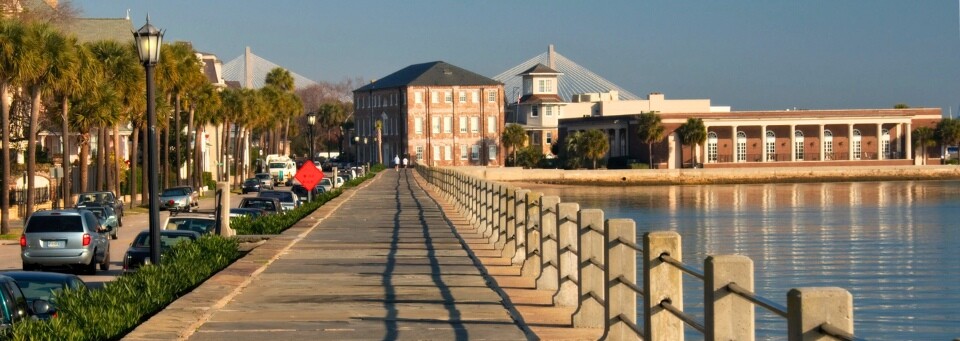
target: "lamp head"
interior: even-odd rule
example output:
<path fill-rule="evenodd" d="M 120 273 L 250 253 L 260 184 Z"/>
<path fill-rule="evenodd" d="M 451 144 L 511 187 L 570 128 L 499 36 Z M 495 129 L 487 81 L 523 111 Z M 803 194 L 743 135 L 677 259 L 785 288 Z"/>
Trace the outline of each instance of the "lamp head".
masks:
<path fill-rule="evenodd" d="M 148 15 L 146 24 L 137 31 L 133 33 L 136 46 L 141 63 L 145 65 L 155 65 L 158 63 L 160 55 L 160 49 L 164 32 L 156 28 L 149 23 L 149 17 Z"/>
<path fill-rule="evenodd" d="M 311 112 L 307 114 L 307 121 L 310 126 L 314 126 L 316 122 L 316 114 L 315 112 Z"/>

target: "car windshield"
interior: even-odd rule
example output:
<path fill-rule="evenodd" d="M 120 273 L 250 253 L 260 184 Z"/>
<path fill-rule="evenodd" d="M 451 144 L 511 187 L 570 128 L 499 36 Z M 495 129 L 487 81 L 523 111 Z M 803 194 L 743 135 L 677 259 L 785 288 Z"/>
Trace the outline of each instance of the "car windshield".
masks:
<path fill-rule="evenodd" d="M 186 195 L 187 193 L 186 189 L 180 188 L 176 188 L 178 189 L 167 189 L 162 192 L 161 196 L 177 196 Z"/>
<path fill-rule="evenodd" d="M 261 174 L 256 174 L 256 178 L 261 179 L 270 179 L 271 176 L 269 174 L 263 173 L 259 173 Z"/>
<path fill-rule="evenodd" d="M 24 295 L 30 301 L 40 299 L 55 303 L 54 297 L 56 292 L 65 290 L 69 287 L 67 283 L 41 281 L 37 280 L 16 280 L 17 283 Z"/>
<path fill-rule="evenodd" d="M 276 163 L 270 163 L 269 167 L 272 168 L 284 168 L 286 167 L 286 163 L 278 162 L 274 162 Z"/>
<path fill-rule="evenodd" d="M 276 209 L 274 202 L 269 200 L 247 200 L 242 203 L 242 208 L 257 208 L 270 211 L 275 211 Z"/>
<path fill-rule="evenodd" d="M 209 233 L 214 229 L 215 221 L 211 219 L 202 219 L 180 218 L 170 218 L 166 227 L 167 230 L 183 230 L 194 231 L 203 234 Z"/>
<path fill-rule="evenodd" d="M 323 185 L 330 185 L 332 184 L 329 178 L 322 178 L 320 184 Z"/>
<path fill-rule="evenodd" d="M 293 196 L 291 192 L 261 192 L 260 195 L 262 197 L 270 197 L 279 199 L 282 202 L 292 202 L 294 201 Z"/>
<path fill-rule="evenodd" d="M 81 218 L 79 215 L 71 215 L 67 216 L 59 215 L 47 215 L 37 216 L 35 215 L 29 219 L 28 223 L 25 230 L 26 233 L 69 232 L 83 232 L 83 226 Z"/>
<path fill-rule="evenodd" d="M 258 184 L 259 182 L 259 180 L 254 178 L 250 179 L 245 180 L 245 183 L 252 184 Z"/>
<path fill-rule="evenodd" d="M 161 234 L 160 239 L 160 245 L 162 249 L 168 249 L 182 242 L 189 241 L 193 240 L 193 237 L 188 235 L 181 235 Z M 149 247 L 150 242 L 150 238 L 149 233 L 141 233 L 136 239 L 133 244 L 134 247 Z"/>

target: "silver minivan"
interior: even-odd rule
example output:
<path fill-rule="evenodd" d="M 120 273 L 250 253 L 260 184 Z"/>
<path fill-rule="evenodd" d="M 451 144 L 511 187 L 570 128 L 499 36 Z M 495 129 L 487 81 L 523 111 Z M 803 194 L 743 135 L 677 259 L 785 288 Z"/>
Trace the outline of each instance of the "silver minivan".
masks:
<path fill-rule="evenodd" d="M 110 247 L 109 238 L 110 228 L 101 226 L 96 216 L 91 211 L 83 209 L 67 209 L 65 210 L 48 210 L 35 212 L 28 219 L 20 239 L 21 255 L 23 270 L 29 271 L 43 267 L 59 267 L 66 266 L 79 268 L 86 274 L 95 274 L 97 266 L 103 271 L 109 270 L 110 261 Z"/>

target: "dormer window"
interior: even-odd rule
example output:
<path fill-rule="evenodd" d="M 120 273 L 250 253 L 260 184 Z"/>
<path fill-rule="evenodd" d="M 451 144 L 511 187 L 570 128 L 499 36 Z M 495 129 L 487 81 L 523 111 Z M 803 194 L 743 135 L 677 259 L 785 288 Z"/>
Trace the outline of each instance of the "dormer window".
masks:
<path fill-rule="evenodd" d="M 546 80 L 540 79 L 542 80 L 538 80 L 538 92 L 543 93 L 547 91 L 546 88 Z"/>

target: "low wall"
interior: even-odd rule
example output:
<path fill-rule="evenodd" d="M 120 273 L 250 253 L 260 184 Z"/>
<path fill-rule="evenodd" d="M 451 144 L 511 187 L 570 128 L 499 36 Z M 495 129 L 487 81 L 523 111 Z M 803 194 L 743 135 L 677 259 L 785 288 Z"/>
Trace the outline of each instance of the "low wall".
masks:
<path fill-rule="evenodd" d="M 547 169 L 524 169 L 516 167 L 496 168 L 474 167 L 452 167 L 458 171 L 490 181 L 594 185 L 662 185 L 685 184 L 727 184 L 750 183 L 797 182 L 885 181 L 900 180 L 947 180 L 960 179 L 960 167 L 954 166 L 851 166 L 847 167 L 813 168 L 794 167 L 772 168 L 706 169 L 642 170 L 569 170 Z"/>

